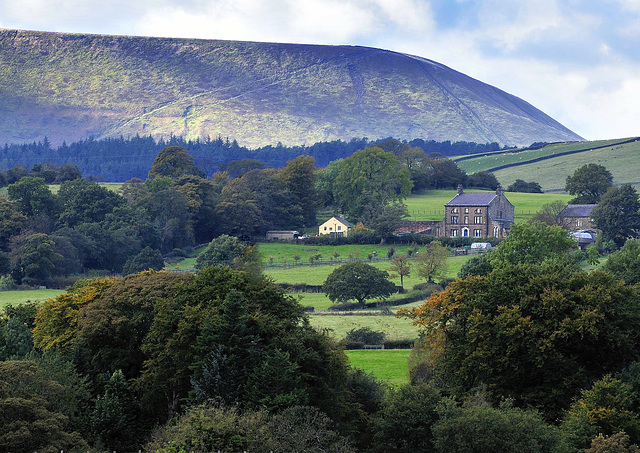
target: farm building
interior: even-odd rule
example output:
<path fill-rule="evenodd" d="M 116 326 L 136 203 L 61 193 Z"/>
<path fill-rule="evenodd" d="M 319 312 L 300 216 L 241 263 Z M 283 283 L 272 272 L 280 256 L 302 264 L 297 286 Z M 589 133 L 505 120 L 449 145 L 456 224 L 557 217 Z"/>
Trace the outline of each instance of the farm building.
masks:
<path fill-rule="evenodd" d="M 353 228 L 353 224 L 347 221 L 342 215 L 338 217 L 333 217 L 328 220 L 319 226 L 319 235 L 328 235 L 341 236 L 347 237 L 352 229 Z"/>
<path fill-rule="evenodd" d="M 483 238 L 493 237 L 498 238 L 503 238 L 507 236 L 514 221 L 515 213 L 513 204 L 507 199 L 501 186 L 493 193 L 465 193 L 462 186 L 458 186 L 457 194 L 445 205 L 445 217 L 442 221 L 422 222 L 403 222 L 402 226 L 396 230 L 396 234 L 405 232 L 431 234 L 438 237 L 449 236 L 455 237 L 457 236 Z"/>

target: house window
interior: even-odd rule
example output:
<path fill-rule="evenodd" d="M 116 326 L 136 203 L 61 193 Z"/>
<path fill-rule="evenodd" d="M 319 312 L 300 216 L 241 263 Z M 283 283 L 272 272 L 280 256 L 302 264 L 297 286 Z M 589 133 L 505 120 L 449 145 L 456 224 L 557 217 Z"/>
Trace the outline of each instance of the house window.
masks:
<path fill-rule="evenodd" d="M 483 220 L 482 216 L 475 216 L 474 219 L 474 223 L 476 224 L 480 224 L 484 223 L 481 221 Z"/>
<path fill-rule="evenodd" d="M 341 226 L 338 226 L 337 229 L 339 232 L 341 230 Z"/>
<path fill-rule="evenodd" d="M 454 224 L 458 224 L 458 216 L 452 216 L 451 219 L 451 223 Z"/>
<path fill-rule="evenodd" d="M 499 237 L 499 228 L 498 226 L 494 226 L 493 231 L 493 236 L 495 237 Z"/>
<path fill-rule="evenodd" d="M 481 237 L 482 235 L 482 230 L 480 229 L 475 229 L 474 232 L 474 237 Z"/>
<path fill-rule="evenodd" d="M 463 228 L 462 231 L 462 236 L 467 237 L 469 236 L 469 229 L 467 228 Z"/>
<path fill-rule="evenodd" d="M 482 209 L 480 208 L 476 208 L 475 211 L 476 214 L 480 214 L 482 213 Z"/>
<path fill-rule="evenodd" d="M 451 232 L 451 236 L 454 237 L 458 236 L 458 230 L 456 229 L 452 229 Z"/>
<path fill-rule="evenodd" d="M 324 226 L 324 231 L 327 231 L 327 226 Z"/>
<path fill-rule="evenodd" d="M 464 224 L 468 224 L 469 222 L 469 218 L 470 217 L 466 216 L 464 218 Z"/>
<path fill-rule="evenodd" d="M 452 208 L 451 213 L 457 213 L 459 212 L 458 208 Z"/>
<path fill-rule="evenodd" d="M 467 215 L 469 212 L 469 208 L 465 208 L 465 211 L 464 211 Z"/>

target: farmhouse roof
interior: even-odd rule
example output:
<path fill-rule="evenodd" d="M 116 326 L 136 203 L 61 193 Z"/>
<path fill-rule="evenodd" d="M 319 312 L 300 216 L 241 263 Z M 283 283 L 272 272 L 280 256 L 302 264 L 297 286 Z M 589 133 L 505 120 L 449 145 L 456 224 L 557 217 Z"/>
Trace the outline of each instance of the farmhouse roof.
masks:
<path fill-rule="evenodd" d="M 559 215 L 563 217 L 590 217 L 592 210 L 598 205 L 594 204 L 567 204 L 562 210 Z"/>
<path fill-rule="evenodd" d="M 492 200 L 497 196 L 496 193 L 467 193 L 463 192 L 458 194 L 448 202 L 445 206 L 485 206 L 489 205 Z"/>

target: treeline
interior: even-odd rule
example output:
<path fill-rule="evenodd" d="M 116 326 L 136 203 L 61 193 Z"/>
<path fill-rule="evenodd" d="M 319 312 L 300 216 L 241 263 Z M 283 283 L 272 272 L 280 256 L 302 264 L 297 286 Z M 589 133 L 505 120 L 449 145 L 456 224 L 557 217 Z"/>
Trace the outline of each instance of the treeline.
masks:
<path fill-rule="evenodd" d="M 224 170 L 228 163 L 235 160 L 254 159 L 276 168 L 281 168 L 289 161 L 300 155 L 307 155 L 313 157 L 319 167 L 325 167 L 332 161 L 349 156 L 357 150 L 386 140 L 353 139 L 347 142 L 339 140 L 302 146 L 285 146 L 281 144 L 254 149 L 249 149 L 240 145 L 234 140 L 224 139 L 220 137 L 189 140 L 179 137 L 156 140 L 149 136 L 145 137 L 136 136 L 129 138 L 108 138 L 97 140 L 91 138 L 81 141 L 54 147 L 46 137 L 43 141 L 24 144 L 6 144 L 0 150 L 0 170 L 8 170 L 17 166 L 30 168 L 37 164 L 51 163 L 57 165 L 74 163 L 86 177 L 101 181 L 121 182 L 135 177 L 144 179 L 156 155 L 164 148 L 170 146 L 180 146 L 186 148 L 195 159 L 198 166 L 208 176 L 219 170 Z M 501 149 L 497 143 L 479 144 L 471 142 L 439 142 L 417 139 L 405 144 L 413 147 L 417 147 L 428 153 L 437 153 L 446 156 L 487 152 Z"/>

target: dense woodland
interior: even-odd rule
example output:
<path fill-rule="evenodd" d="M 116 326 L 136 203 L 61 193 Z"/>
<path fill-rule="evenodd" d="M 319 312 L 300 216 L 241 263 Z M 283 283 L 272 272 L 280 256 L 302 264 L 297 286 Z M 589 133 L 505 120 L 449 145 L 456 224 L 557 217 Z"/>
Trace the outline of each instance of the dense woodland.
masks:
<path fill-rule="evenodd" d="M 30 169 L 33 165 L 50 163 L 60 165 L 74 163 L 86 178 L 111 182 L 121 182 L 133 178 L 145 179 L 155 157 L 163 148 L 170 146 L 182 146 L 196 159 L 196 164 L 208 177 L 218 170 L 225 170 L 228 162 L 246 159 L 252 159 L 264 162 L 266 166 L 281 168 L 290 160 L 302 155 L 313 156 L 318 167 L 325 167 L 332 161 L 350 156 L 355 151 L 387 140 L 354 139 L 348 142 L 340 141 L 322 142 L 311 145 L 290 147 L 281 144 L 255 149 L 248 149 L 226 138 L 186 140 L 180 137 L 156 140 L 151 137 L 135 137 L 127 138 L 109 138 L 97 140 L 91 139 L 53 147 L 46 137 L 43 141 L 25 144 L 5 144 L 0 150 L 0 170 L 9 170 L 18 165 Z M 439 142 L 416 139 L 407 144 L 412 147 L 417 147 L 428 153 L 439 153 L 445 156 L 452 156 L 493 151 L 501 149 L 497 143 L 480 144 L 469 142 Z"/>
<path fill-rule="evenodd" d="M 413 190 L 424 188 L 453 188 L 460 184 L 496 189 L 497 181 L 489 172 L 468 176 L 452 161 L 438 154 L 428 155 L 419 148 L 392 140 L 357 151 L 347 158 L 334 161 L 320 170 L 311 156 L 299 156 L 287 162 L 283 168 L 275 169 L 254 158 L 228 162 L 225 171 L 218 171 L 208 177 L 185 147 L 166 146 L 155 158 L 144 180 L 133 178 L 125 182 L 117 193 L 82 177 L 79 169 L 71 164 L 36 164 L 28 170 L 20 166 L 0 172 L 0 177 L 7 185 L 8 200 L 2 199 L 0 230 L 0 271 L 2 287 L 7 288 L 22 284 L 64 287 L 73 282 L 67 278 L 97 271 L 104 275 L 135 272 L 145 269 L 161 269 L 165 259 L 183 256 L 199 244 L 205 244 L 223 233 L 249 241 L 262 237 L 270 229 L 303 229 L 317 226 L 316 215 L 321 208 L 343 213 L 355 223 L 363 223 L 360 233 L 367 241 L 379 241 L 391 235 L 407 212 L 402 200 Z M 48 185 L 60 183 L 57 193 L 53 193 Z"/>
<path fill-rule="evenodd" d="M 75 274 L 66 293 L 42 303 L 7 307 L 0 320 L 0 448 L 6 451 L 186 451 L 477 452 L 579 452 L 636 451 L 640 440 L 640 286 L 640 206 L 637 193 L 629 186 L 613 187 L 606 171 L 577 172 L 566 181 L 578 203 L 589 193 L 597 197 L 596 219 L 604 234 L 587 254 L 579 250 L 551 207 L 532 222 L 514 225 L 509 236 L 490 252 L 468 260 L 457 279 L 402 315 L 420 327 L 422 335 L 409 360 L 409 384 L 393 389 L 351 366 L 341 347 L 325 333 L 313 329 L 299 302 L 263 275 L 259 254 L 247 239 L 273 228 L 316 225 L 317 210 L 331 206 L 363 224 L 359 233 L 379 241 L 403 215 L 402 199 L 416 187 L 453 186 L 475 180 L 485 187 L 496 183 L 491 174 L 466 176 L 451 160 L 396 141 L 364 148 L 319 170 L 311 156 L 298 156 L 278 170 L 253 159 L 241 160 L 208 178 L 184 147 L 167 146 L 156 156 L 145 178 L 126 181 L 119 194 L 83 178 L 66 179 L 73 167 L 34 167 L 8 186 L 8 200 L 1 200 L 0 233 L 4 286 L 49 284 Z M 240 248 L 239 256 L 222 258 L 207 246 L 195 274 L 156 272 L 153 263 L 205 242 L 224 242 Z M 596 267 L 603 249 L 615 250 L 602 267 L 585 271 L 582 261 Z M 62 181 L 56 194 L 50 191 L 46 178 Z M 594 190 L 593 174 L 603 175 L 603 185 Z M 125 276 L 91 276 L 98 269 Z M 330 292 L 341 284 L 328 279 Z"/>

